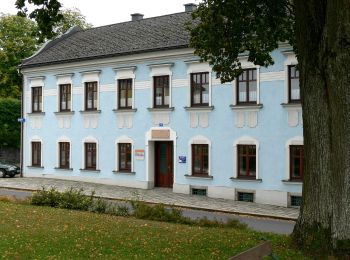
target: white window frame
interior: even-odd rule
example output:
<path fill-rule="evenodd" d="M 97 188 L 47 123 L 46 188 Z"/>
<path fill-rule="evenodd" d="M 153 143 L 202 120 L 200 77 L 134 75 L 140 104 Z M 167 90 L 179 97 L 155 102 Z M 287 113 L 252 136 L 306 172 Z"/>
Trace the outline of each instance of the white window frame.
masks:
<path fill-rule="evenodd" d="M 131 144 L 131 172 L 134 172 L 134 140 L 129 137 L 125 135 L 121 136 L 115 141 L 115 171 L 119 172 L 123 172 L 119 169 L 119 144 L 122 143 L 127 143 Z"/>
<path fill-rule="evenodd" d="M 293 145 L 304 145 L 304 140 L 303 136 L 295 136 L 287 141 L 285 145 L 285 180 L 290 180 L 290 146 Z"/>
<path fill-rule="evenodd" d="M 30 97 L 30 109 L 29 107 L 28 111 L 31 111 L 31 113 L 37 113 L 33 111 L 32 110 L 33 106 L 33 102 L 32 98 L 33 96 L 32 92 L 33 92 L 32 88 L 37 87 L 41 87 L 42 89 L 42 97 L 41 112 L 39 113 L 43 113 L 44 111 L 44 89 L 45 83 L 44 85 L 45 77 L 46 76 L 41 76 L 37 77 L 30 77 L 29 79 Z"/>
<path fill-rule="evenodd" d="M 135 82 L 136 76 L 135 74 L 136 66 L 132 66 L 130 67 L 126 67 L 116 68 L 112 69 L 115 71 L 115 90 L 116 88 L 115 94 L 115 98 L 116 102 L 115 105 L 115 109 L 119 109 L 119 101 L 118 97 L 119 93 L 118 88 L 118 80 L 125 79 L 131 79 L 132 81 L 132 109 L 135 109 Z"/>
<path fill-rule="evenodd" d="M 72 144 L 71 140 L 67 137 L 65 136 L 61 136 L 61 137 L 57 139 L 57 147 L 56 152 L 57 150 L 56 161 L 56 168 L 60 168 L 60 148 L 59 143 L 61 142 L 65 142 L 69 143 L 69 169 L 73 167 L 71 167 L 72 161 Z"/>
<path fill-rule="evenodd" d="M 288 67 L 293 65 L 297 65 L 298 63 L 296 56 L 293 51 L 288 51 L 290 52 L 286 52 L 282 53 L 286 56 L 286 58 L 284 62 L 285 80 L 284 83 L 284 103 L 287 104 L 289 103 L 289 72 Z"/>
<path fill-rule="evenodd" d="M 168 76 L 169 78 L 169 108 L 173 107 L 172 106 L 172 71 L 171 69 L 173 65 L 173 63 L 169 63 L 167 64 L 159 64 L 149 65 L 150 69 L 151 87 L 151 91 L 150 106 L 151 108 L 155 108 L 154 99 L 154 77 L 161 76 Z"/>
<path fill-rule="evenodd" d="M 57 111 L 60 112 L 60 94 L 61 96 L 60 89 L 60 85 L 69 84 L 70 84 L 71 88 L 71 108 L 69 112 L 72 112 L 73 110 L 73 85 L 72 78 L 74 74 L 72 73 L 68 73 L 66 74 L 60 74 L 56 75 L 57 91 Z M 85 92 L 85 83 L 84 85 L 84 89 L 83 91 Z M 85 101 L 85 96 L 84 97 L 84 103 Z M 83 94 L 85 95 L 85 93 Z M 85 104 L 84 105 L 85 107 Z"/>
<path fill-rule="evenodd" d="M 92 136 L 86 136 L 82 141 L 82 163 L 81 168 L 82 170 L 93 171 L 99 171 L 99 144 L 98 139 Z M 92 170 L 88 169 L 85 168 L 85 143 L 96 143 L 96 170 Z"/>
<path fill-rule="evenodd" d="M 242 58 L 240 58 L 240 60 L 241 66 L 243 70 L 248 69 L 256 69 L 256 73 L 257 77 L 256 81 L 257 83 L 257 98 L 256 105 L 262 104 L 260 102 L 260 66 L 258 65 L 254 65 L 254 63 L 250 62 L 248 62 L 248 58 L 246 57 Z M 232 103 L 234 106 L 237 105 L 237 96 L 236 98 L 237 90 L 237 80 L 236 78 L 232 81 L 233 85 L 233 101 Z"/>
<path fill-rule="evenodd" d="M 100 109 L 100 75 L 101 71 L 99 70 L 94 70 L 96 71 L 91 71 L 81 72 L 82 76 L 83 94 L 82 111 L 88 111 L 84 108 L 86 108 L 86 103 L 85 105 L 86 99 L 86 88 L 85 83 L 92 82 L 97 82 L 97 103 L 96 110 L 99 111 Z M 90 111 L 93 112 L 94 110 Z"/>
<path fill-rule="evenodd" d="M 191 138 L 188 143 L 188 170 L 189 174 L 187 174 L 191 176 L 193 175 L 192 168 L 192 144 L 207 144 L 208 146 L 208 177 L 213 175 L 212 174 L 211 167 L 212 163 L 211 158 L 211 151 L 212 147 L 211 140 L 206 137 L 201 135 L 198 135 Z"/>
<path fill-rule="evenodd" d="M 260 144 L 258 140 L 252 137 L 248 136 L 242 136 L 234 141 L 233 146 L 233 178 L 236 179 L 238 178 L 238 168 L 237 170 L 238 161 L 237 163 L 238 157 L 238 145 L 255 145 L 256 147 L 256 178 L 254 179 L 260 179 L 259 170 L 259 156 Z"/>
<path fill-rule="evenodd" d="M 208 62 L 204 62 L 202 63 L 198 61 L 190 61 L 192 62 L 187 62 L 187 67 L 188 65 L 187 72 L 187 80 L 188 84 L 187 99 L 187 106 L 192 108 L 191 104 L 191 74 L 196 73 L 208 73 L 209 81 L 209 103 L 208 107 L 212 107 L 212 69 Z M 193 108 L 197 108 L 195 107 L 193 107 Z"/>
<path fill-rule="evenodd" d="M 34 136 L 30 138 L 29 147 L 29 164 L 28 164 L 29 166 L 38 167 L 43 167 L 43 143 L 44 143 L 41 137 L 37 136 Z M 33 166 L 32 163 L 32 158 L 33 154 L 32 147 L 32 142 L 40 142 L 41 148 L 41 162 L 40 166 Z"/>

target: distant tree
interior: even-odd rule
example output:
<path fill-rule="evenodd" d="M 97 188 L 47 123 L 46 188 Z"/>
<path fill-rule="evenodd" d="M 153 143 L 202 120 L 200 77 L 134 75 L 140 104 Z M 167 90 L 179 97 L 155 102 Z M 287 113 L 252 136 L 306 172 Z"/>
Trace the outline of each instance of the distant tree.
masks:
<path fill-rule="evenodd" d="M 193 15 L 197 22 L 192 26 L 191 37 L 191 45 L 202 59 L 209 62 L 224 82 L 230 81 L 237 77 L 242 71 L 238 55 L 245 53 L 249 61 L 265 67 L 274 63 L 270 53 L 282 42 L 289 42 L 294 48 L 299 62 L 301 97 L 303 116 L 304 153 L 305 157 L 303 172 L 303 200 L 299 218 L 293 233 L 295 243 L 306 250 L 323 255 L 336 254 L 342 259 L 347 259 L 350 255 L 350 89 L 350 4 L 348 0 L 306 0 L 204 0 Z"/>
<path fill-rule="evenodd" d="M 19 148 L 20 144 L 20 123 L 17 122 L 17 120 L 21 115 L 21 104 L 20 100 L 16 99 L 6 98 L 0 98 L 0 147 L 6 147 Z"/>
<path fill-rule="evenodd" d="M 32 4 L 37 7 L 29 14 L 29 18 L 34 19 L 38 25 L 39 31 L 39 41 L 44 42 L 45 40 L 54 38 L 56 35 L 54 29 L 57 23 L 63 20 L 63 16 L 60 12 L 60 9 L 62 6 L 60 2 L 56 0 L 16 0 L 15 4 L 17 9 L 19 10 L 18 15 L 23 17 L 27 17 L 28 9 L 26 5 L 30 5 Z"/>
<path fill-rule="evenodd" d="M 35 23 L 29 19 L 13 15 L 7 15 L 1 14 L 0 17 L 0 97 L 8 97 L 19 98 L 20 96 L 22 81 L 21 77 L 18 72 L 18 66 L 24 58 L 26 58 L 33 54 L 37 47 L 38 42 L 37 35 L 37 27 Z"/>
<path fill-rule="evenodd" d="M 74 8 L 70 9 L 64 9 L 59 13 L 63 15 L 63 19 L 56 23 L 53 29 L 55 34 L 55 35 L 59 35 L 63 34 L 68 31 L 71 27 L 76 26 L 78 26 L 83 29 L 91 28 L 93 24 L 87 23 L 86 18 L 81 12 L 78 8 Z"/>

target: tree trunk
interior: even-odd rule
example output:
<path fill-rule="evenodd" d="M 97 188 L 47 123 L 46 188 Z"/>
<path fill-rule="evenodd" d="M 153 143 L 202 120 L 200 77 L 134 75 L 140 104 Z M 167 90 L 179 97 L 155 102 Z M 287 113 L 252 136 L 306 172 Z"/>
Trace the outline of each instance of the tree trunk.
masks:
<path fill-rule="evenodd" d="M 307 250 L 324 254 L 350 255 L 350 0 L 295 0 L 296 32 L 296 42 L 299 65 L 303 113 L 305 161 L 304 175 L 303 198 L 300 215 L 293 233 L 293 237 L 297 244 Z"/>

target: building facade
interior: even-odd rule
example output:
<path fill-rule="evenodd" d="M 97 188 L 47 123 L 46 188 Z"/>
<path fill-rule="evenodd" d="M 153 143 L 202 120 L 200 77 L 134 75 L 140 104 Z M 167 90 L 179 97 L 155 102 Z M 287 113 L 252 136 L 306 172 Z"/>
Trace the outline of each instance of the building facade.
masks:
<path fill-rule="evenodd" d="M 140 15 L 132 17 L 134 21 L 84 30 L 74 28 L 59 38 L 48 43 L 33 56 L 23 61 L 21 69 L 24 79 L 23 115 L 26 120 L 23 126 L 23 175 L 27 177 L 45 177 L 75 180 L 149 189 L 156 187 L 167 187 L 178 193 L 206 195 L 210 197 L 249 201 L 283 206 L 298 205 L 302 188 L 303 142 L 299 84 L 296 58 L 289 45 L 282 45 L 272 53 L 275 64 L 267 68 L 257 66 L 248 62 L 245 56 L 240 57 L 244 73 L 233 82 L 222 84 L 209 64 L 200 62 L 193 49 L 188 47 L 188 34 L 183 25 L 190 19 L 190 12 L 144 19 Z"/>

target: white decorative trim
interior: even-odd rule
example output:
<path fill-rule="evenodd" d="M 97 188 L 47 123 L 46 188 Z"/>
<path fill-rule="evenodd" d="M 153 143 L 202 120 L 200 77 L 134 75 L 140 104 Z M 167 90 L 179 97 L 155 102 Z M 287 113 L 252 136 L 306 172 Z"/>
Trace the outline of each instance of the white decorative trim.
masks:
<path fill-rule="evenodd" d="M 138 90 L 150 89 L 151 87 L 151 81 L 137 81 L 139 82 L 135 82 L 135 89 Z"/>
<path fill-rule="evenodd" d="M 289 180 L 290 178 L 290 146 L 293 145 L 304 145 L 304 141 L 303 136 L 296 136 L 292 138 L 288 139 L 285 145 L 285 180 Z"/>
<path fill-rule="evenodd" d="M 150 85 L 151 89 L 150 106 L 150 107 L 154 108 L 155 104 L 153 104 L 154 100 L 154 77 L 159 76 L 168 76 L 169 78 L 169 107 L 172 107 L 172 72 L 171 67 L 174 65 L 172 63 L 168 64 L 164 64 L 150 65 L 150 76 L 151 80 Z"/>
<path fill-rule="evenodd" d="M 36 135 L 34 136 L 33 136 L 28 140 L 30 140 L 29 145 L 29 152 L 28 157 L 30 157 L 26 159 L 28 159 L 28 161 L 27 165 L 30 166 L 32 165 L 32 142 L 40 142 L 41 144 L 41 148 L 40 146 L 41 152 L 41 156 L 40 160 L 41 164 L 40 167 L 43 167 L 43 146 L 44 142 L 43 142 L 42 138 Z"/>
<path fill-rule="evenodd" d="M 118 101 L 119 103 L 118 96 L 118 80 L 123 79 L 131 79 L 132 81 L 132 109 L 136 108 L 135 107 L 135 77 L 136 79 L 135 73 L 136 67 L 134 66 L 132 66 L 130 67 L 115 68 L 114 70 L 116 75 L 115 74 L 116 97 L 115 95 L 116 103 L 116 108 L 115 106 L 116 110 L 119 106 Z"/>
<path fill-rule="evenodd" d="M 295 53 L 291 51 L 292 52 L 283 52 L 283 53 L 286 57 L 285 61 L 284 62 L 284 76 L 284 103 L 288 104 L 287 103 L 289 102 L 288 97 L 288 87 L 289 82 L 288 75 L 288 66 L 293 65 L 297 65 L 298 63 Z"/>
<path fill-rule="evenodd" d="M 30 90 L 29 97 L 30 100 L 28 110 L 32 112 L 32 101 L 33 103 L 32 96 L 32 88 L 35 87 L 41 87 L 42 100 L 41 105 L 41 112 L 44 112 L 44 95 L 45 97 L 44 89 L 45 83 L 44 85 L 45 76 L 40 76 L 36 77 L 30 77 L 28 78 L 29 82 L 29 86 Z"/>
<path fill-rule="evenodd" d="M 172 82 L 172 86 L 173 88 L 186 87 L 188 83 L 188 80 L 186 79 L 173 79 Z"/>
<path fill-rule="evenodd" d="M 70 84 L 71 90 L 71 109 L 69 110 L 73 110 L 73 85 L 72 78 L 74 74 L 72 73 L 70 74 L 64 74 L 56 75 L 56 88 L 55 95 L 57 95 L 57 111 L 60 111 L 60 85 L 66 84 Z"/>
<path fill-rule="evenodd" d="M 275 72 L 265 72 L 260 74 L 260 82 L 267 82 L 274 81 L 285 80 L 285 71 L 279 71 Z"/>
<path fill-rule="evenodd" d="M 81 72 L 82 76 L 82 80 L 83 96 L 83 100 L 82 104 L 83 106 L 81 110 L 84 111 L 85 111 L 86 104 L 85 103 L 86 98 L 85 97 L 86 93 L 85 92 L 86 88 L 85 87 L 85 83 L 92 82 L 97 82 L 97 110 L 101 109 L 100 108 L 100 90 L 101 92 L 100 85 L 100 81 L 99 79 L 100 71 L 96 70 L 98 71 L 91 71 Z"/>
<path fill-rule="evenodd" d="M 237 166 L 237 146 L 240 145 L 255 145 L 256 147 L 256 179 L 260 179 L 259 172 L 259 153 L 260 145 L 258 140 L 252 137 L 248 136 L 242 136 L 234 141 L 233 146 L 233 178 L 237 178 L 238 177 Z"/>
<path fill-rule="evenodd" d="M 208 146 L 208 176 L 212 176 L 211 167 L 212 164 L 211 159 L 211 149 L 212 143 L 211 145 L 211 140 L 206 137 L 201 135 L 198 135 L 191 138 L 188 143 L 188 172 L 189 174 L 187 175 L 192 175 L 192 144 L 207 144 Z"/>
<path fill-rule="evenodd" d="M 96 168 L 98 171 L 99 167 L 99 144 L 98 139 L 92 136 L 86 136 L 82 141 L 82 162 L 81 169 L 85 169 L 85 143 L 96 143 Z"/>
<path fill-rule="evenodd" d="M 115 86 L 112 84 L 107 84 L 105 85 L 101 85 L 101 87 L 100 91 L 103 92 L 112 92 L 116 91 Z"/>
<path fill-rule="evenodd" d="M 134 172 L 134 143 L 133 139 L 125 135 L 118 137 L 115 142 L 115 170 L 118 171 L 119 171 L 119 151 L 118 147 L 119 143 L 127 143 L 131 144 L 131 172 Z"/>

